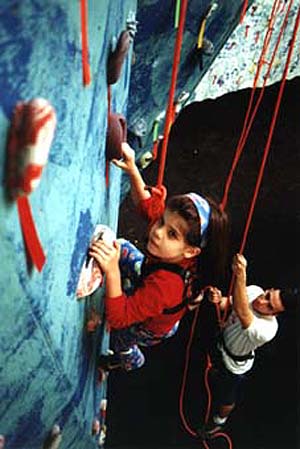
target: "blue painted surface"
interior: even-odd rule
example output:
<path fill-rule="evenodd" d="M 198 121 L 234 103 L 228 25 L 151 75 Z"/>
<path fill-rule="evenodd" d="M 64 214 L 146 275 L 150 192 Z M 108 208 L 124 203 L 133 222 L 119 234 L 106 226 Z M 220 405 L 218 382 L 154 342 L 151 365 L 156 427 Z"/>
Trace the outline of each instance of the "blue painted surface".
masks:
<path fill-rule="evenodd" d="M 100 311 L 103 307 L 101 290 L 86 300 L 76 301 L 75 292 L 81 266 L 94 228 L 97 223 L 104 223 L 116 230 L 120 197 L 121 172 L 115 168 L 110 168 L 110 184 L 107 190 L 105 183 L 105 146 L 107 107 L 106 63 L 112 40 L 124 29 L 129 11 L 136 11 L 136 0 L 89 1 L 89 44 L 92 84 L 85 89 L 82 84 L 82 77 L 79 3 L 60 0 L 19 0 L 2 2 L 0 9 L 0 177 L 1 181 L 0 212 L 0 258 L 2 267 L 0 281 L 0 314 L 1 318 L 0 337 L 0 433 L 6 436 L 6 448 L 41 448 L 46 434 L 56 422 L 63 428 L 62 449 L 72 448 L 83 449 L 98 447 L 96 438 L 91 436 L 91 425 L 101 399 L 106 393 L 106 384 L 98 386 L 95 359 L 102 345 L 103 349 L 108 348 L 108 337 L 102 325 L 96 335 L 86 335 L 84 328 L 85 320 L 90 306 L 96 304 Z M 48 163 L 43 173 L 41 184 L 30 196 L 30 203 L 40 238 L 47 255 L 47 262 L 42 272 L 28 272 L 16 207 L 5 202 L 3 186 L 6 136 L 13 110 L 18 101 L 31 99 L 37 96 L 47 98 L 56 108 L 58 123 Z M 114 111 L 126 113 L 131 63 L 128 55 L 119 81 L 112 89 Z"/>

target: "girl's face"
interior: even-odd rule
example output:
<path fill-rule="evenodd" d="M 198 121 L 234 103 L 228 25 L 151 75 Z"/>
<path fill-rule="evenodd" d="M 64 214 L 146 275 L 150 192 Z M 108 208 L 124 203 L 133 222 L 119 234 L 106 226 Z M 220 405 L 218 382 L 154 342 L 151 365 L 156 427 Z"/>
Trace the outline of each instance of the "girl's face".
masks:
<path fill-rule="evenodd" d="M 164 215 L 157 221 L 153 225 L 150 230 L 148 240 L 147 249 L 152 256 L 159 258 L 164 262 L 175 263 L 181 262 L 184 259 L 188 259 L 194 257 L 200 253 L 200 248 L 189 245 L 185 240 L 185 236 L 188 231 L 188 225 L 184 219 L 176 212 L 166 209 Z"/>

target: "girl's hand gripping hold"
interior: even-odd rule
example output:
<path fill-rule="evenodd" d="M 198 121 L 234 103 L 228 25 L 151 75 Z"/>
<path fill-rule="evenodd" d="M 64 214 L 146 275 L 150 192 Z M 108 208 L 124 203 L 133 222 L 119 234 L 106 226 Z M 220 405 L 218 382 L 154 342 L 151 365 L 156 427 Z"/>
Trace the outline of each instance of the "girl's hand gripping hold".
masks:
<path fill-rule="evenodd" d="M 107 243 L 102 240 L 98 240 L 91 243 L 89 254 L 97 261 L 101 268 L 104 273 L 106 274 L 111 271 L 118 269 L 118 265 L 120 256 L 120 246 L 116 241 L 111 244 Z"/>

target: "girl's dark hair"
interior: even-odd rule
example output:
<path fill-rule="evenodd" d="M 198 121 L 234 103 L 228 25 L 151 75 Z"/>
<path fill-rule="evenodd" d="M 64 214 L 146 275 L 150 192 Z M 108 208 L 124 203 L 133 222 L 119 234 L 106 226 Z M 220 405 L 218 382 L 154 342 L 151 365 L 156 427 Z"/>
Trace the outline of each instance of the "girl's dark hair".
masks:
<path fill-rule="evenodd" d="M 229 223 L 227 213 L 221 209 L 220 205 L 212 198 L 206 195 L 205 198 L 209 202 L 211 209 L 211 213 L 208 227 L 205 234 L 206 244 L 198 257 L 197 276 L 202 287 L 206 285 L 217 285 L 221 287 L 225 279 L 227 262 L 229 237 Z M 199 247 L 201 246 L 201 236 L 199 218 L 197 210 L 191 199 L 185 195 L 177 195 L 172 197 L 168 200 L 166 205 L 169 210 L 173 212 L 177 212 L 189 225 L 189 230 L 185 237 L 188 244 Z"/>
<path fill-rule="evenodd" d="M 187 223 L 189 228 L 187 234 L 185 235 L 185 239 L 188 244 L 192 246 L 200 247 L 201 240 L 199 220 L 199 216 L 197 211 L 192 201 L 185 195 L 177 195 L 168 199 L 166 206 L 170 211 L 178 213 Z"/>

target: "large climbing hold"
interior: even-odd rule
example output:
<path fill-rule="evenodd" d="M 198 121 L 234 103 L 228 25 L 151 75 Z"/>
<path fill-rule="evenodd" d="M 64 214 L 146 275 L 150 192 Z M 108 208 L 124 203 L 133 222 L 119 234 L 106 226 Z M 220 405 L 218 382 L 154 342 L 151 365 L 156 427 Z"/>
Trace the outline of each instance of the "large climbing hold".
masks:
<path fill-rule="evenodd" d="M 126 30 L 123 30 L 120 35 L 116 46 L 115 50 L 111 52 L 108 59 L 107 72 L 107 81 L 108 85 L 115 84 L 118 80 L 120 76 L 122 67 L 126 56 L 129 50 L 130 44 L 132 39 L 131 38 L 130 31 Z"/>
<path fill-rule="evenodd" d="M 16 105 L 9 133 L 8 148 L 8 171 L 7 176 L 9 195 L 14 198 L 20 195 L 28 195 L 39 185 L 43 169 L 46 164 L 54 135 L 56 124 L 56 116 L 53 106 L 45 99 L 39 97 L 28 102 L 20 102 Z"/>
<path fill-rule="evenodd" d="M 51 104 L 46 100 L 42 98 L 37 98 L 27 102 L 19 102 L 16 106 L 9 132 L 7 148 L 7 175 L 6 183 L 8 198 L 11 200 L 16 200 L 22 232 L 30 260 L 40 272 L 43 268 L 46 258 L 37 233 L 32 215 L 29 201 L 27 195 L 37 188 L 40 182 L 43 169 L 47 162 L 50 149 L 54 135 L 56 124 L 56 116 L 55 111 Z"/>
<path fill-rule="evenodd" d="M 122 156 L 122 151 L 121 144 L 127 140 L 127 126 L 125 117 L 123 115 L 115 113 L 110 113 L 108 119 L 107 133 L 106 142 L 106 158 L 109 162 L 113 159 L 120 159 Z"/>

